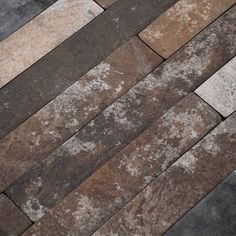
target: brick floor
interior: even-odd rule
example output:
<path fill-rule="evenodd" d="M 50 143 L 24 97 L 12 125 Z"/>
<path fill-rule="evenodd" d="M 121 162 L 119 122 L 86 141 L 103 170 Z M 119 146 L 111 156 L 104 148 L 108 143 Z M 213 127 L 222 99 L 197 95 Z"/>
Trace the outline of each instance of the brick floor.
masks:
<path fill-rule="evenodd" d="M 29 236 L 88 235 L 163 235 L 224 235 L 235 236 L 234 217 L 235 202 L 232 197 L 235 181 L 227 182 L 231 177 L 225 178 L 235 170 L 236 136 L 235 62 L 236 48 L 235 22 L 236 12 L 235 0 L 218 1 L 208 0 L 199 1 L 191 0 L 95 0 L 59 0 L 51 6 L 54 1 L 37 1 L 37 6 L 30 0 L 18 4 L 14 0 L 3 3 L 4 8 L 0 10 L 0 21 L 8 37 L 0 42 L 1 57 L 0 62 L 0 127 L 0 236 L 21 235 Z M 11 25 L 18 16 L 23 16 L 18 25 Z M 15 17 L 11 21 L 6 13 Z"/>

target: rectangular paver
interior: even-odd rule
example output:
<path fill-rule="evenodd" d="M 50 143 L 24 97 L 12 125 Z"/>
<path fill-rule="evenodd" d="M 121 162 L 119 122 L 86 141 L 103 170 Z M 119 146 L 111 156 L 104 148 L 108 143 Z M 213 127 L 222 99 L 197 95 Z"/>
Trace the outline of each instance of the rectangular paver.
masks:
<path fill-rule="evenodd" d="M 232 9 L 199 35 L 190 43 L 184 48 L 156 69 L 149 75 L 99 115 L 91 122 L 44 160 L 33 168 L 22 177 L 15 182 L 7 191 L 17 205 L 26 212 L 33 220 L 37 220 L 56 204 L 60 201 L 79 185 L 98 168 L 104 164 L 161 116 L 169 109 L 213 74 L 223 65 L 230 60 L 236 49 L 236 40 L 232 40 L 235 35 L 233 31 L 234 26 L 230 23 L 235 19 L 236 10 Z M 40 186 L 40 192 L 34 185 L 39 182 Z M 28 208 L 31 202 L 38 202 Z M 41 208 L 40 212 L 36 211 Z"/>
<path fill-rule="evenodd" d="M 213 21 L 234 4 L 236 3 L 236 0 L 200 0 L 180 0 L 172 7 L 158 18 L 139 34 L 140 38 L 152 48 L 160 55 L 165 58 L 167 58 L 181 47 L 190 40 Z"/>
<path fill-rule="evenodd" d="M 21 233 L 25 231 L 31 224 L 31 221 L 25 216 L 23 212 L 18 209 L 11 201 L 11 200 L 7 198 L 4 194 L 0 194 L 0 235 L 3 236 L 17 236 Z"/>
<path fill-rule="evenodd" d="M 155 180 L 142 192 L 116 214 L 93 235 L 99 236 L 122 235 L 161 235 L 174 223 L 196 204 L 224 178 L 228 175 L 235 169 L 236 165 L 236 113 L 235 113 L 216 128 L 176 162 Z"/>
<path fill-rule="evenodd" d="M 194 94 L 190 94 L 170 110 L 162 117 L 110 161 L 105 166 L 101 168 L 57 206 L 45 217 L 31 228 L 25 235 L 61 235 L 89 235 L 105 222 L 117 211 L 130 200 L 158 175 L 190 148 L 200 139 L 212 129 L 220 120 L 219 115 L 204 102 Z"/>
<path fill-rule="evenodd" d="M 97 3 L 104 8 L 108 8 L 109 7 L 116 2 L 118 1 L 116 0 L 96 0 Z"/>
<path fill-rule="evenodd" d="M 150 49 L 136 37 L 135 37 L 119 48 L 107 58 L 47 105 L 0 141 L 0 192 L 5 189 L 34 165 L 45 157 L 61 145 L 93 118 L 153 70 L 162 60 L 157 54 Z"/>
<path fill-rule="evenodd" d="M 190 236 L 188 235 L 195 236 L 203 235 L 206 236 L 220 236 L 225 235 L 230 236 L 234 236 L 236 232 L 236 226 L 235 222 L 236 218 L 236 171 L 235 171 L 230 175 L 198 204 L 191 210 L 172 227 L 167 232 L 164 236 Z"/>
<path fill-rule="evenodd" d="M 0 15 L 0 41 L 4 40 L 5 38 L 22 26 L 38 14 L 57 1 L 58 0 L 45 0 L 41 1 L 29 0 L 1 0 Z"/>
<path fill-rule="evenodd" d="M 0 62 L 0 88 L 6 84 L 28 68 L 76 32 L 102 12 L 102 9 L 92 0 L 58 0 L 58 1 L 31 21 L 9 37 L 0 44 L 0 53 L 1 57 Z"/>
<path fill-rule="evenodd" d="M 198 95 L 218 111 L 222 116 L 226 117 L 233 113 L 236 109 L 236 57 L 235 57 L 218 71 L 202 85 L 195 91 Z"/>
<path fill-rule="evenodd" d="M 17 77 L 17 79 L 13 80 L 0 90 L 0 138 L 3 137 L 44 106 L 54 98 L 79 79 L 90 70 L 113 52 L 120 46 L 138 33 L 142 29 L 149 24 L 151 20 L 160 15 L 178 0 L 168 0 L 164 1 L 160 0 L 130 0 L 128 1 L 120 1 L 112 6 L 102 14 L 101 14 L 75 34 L 59 46 Z"/>

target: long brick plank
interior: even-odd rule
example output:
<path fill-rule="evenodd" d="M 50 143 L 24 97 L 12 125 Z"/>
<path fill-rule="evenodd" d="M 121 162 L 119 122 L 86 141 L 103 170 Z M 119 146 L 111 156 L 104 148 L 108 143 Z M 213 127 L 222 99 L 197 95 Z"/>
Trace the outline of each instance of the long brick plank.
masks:
<path fill-rule="evenodd" d="M 136 37 L 135 37 L 122 46 L 97 66 L 80 79 L 47 105 L 0 141 L 0 191 L 4 190 L 18 178 L 38 162 L 46 157 L 54 150 L 61 145 L 86 124 L 118 98 L 153 70 L 162 60 L 159 56 L 150 49 Z"/>
<path fill-rule="evenodd" d="M 175 106 L 159 119 L 148 129 L 111 160 L 105 166 L 101 168 L 57 206 L 45 217 L 31 228 L 25 235 L 85 235 L 90 235 L 100 226 L 104 223 L 117 211 L 130 200 L 159 174 L 163 171 L 173 162 L 177 159 L 213 128 L 221 120 L 218 114 L 214 111 L 204 102 L 194 94 L 190 94 L 183 100 Z"/>
<path fill-rule="evenodd" d="M 57 2 L 9 37 L 0 44 L 0 54 L 2 58 L 0 61 L 0 88 L 6 84 L 28 68 L 76 32 L 93 19 L 103 11 L 93 0 L 58 0 Z"/>
<path fill-rule="evenodd" d="M 168 236 L 190 236 L 188 235 L 195 236 L 203 235 L 206 236 L 220 236 L 225 235 L 230 236 L 234 236 L 236 232 L 236 226 L 235 222 L 236 218 L 236 171 L 235 171 L 230 175 L 198 204 L 191 210 L 172 227 L 163 235 Z"/>
<path fill-rule="evenodd" d="M 116 2 L 118 1 L 116 0 L 96 0 L 97 3 L 104 8 L 106 8 L 106 9 Z"/>
<path fill-rule="evenodd" d="M 0 42 L 4 39 L 9 35 L 15 31 L 30 20 L 35 16 L 57 1 L 58 0 L 41 0 L 37 1 L 33 0 L 1 0 L 0 15 Z"/>
<path fill-rule="evenodd" d="M 161 116 L 191 91 L 194 91 L 196 87 L 203 82 L 230 59 L 235 54 L 236 48 L 236 43 L 235 36 L 231 22 L 235 20 L 236 10 L 232 9 L 203 32 L 184 48 L 167 61 L 161 65 L 152 73 L 98 116 L 89 124 L 54 152 L 46 159 L 32 169 L 25 175 L 14 183 L 7 192 L 21 209 L 22 209 L 34 220 L 38 219 L 73 190 L 98 168 L 111 158 L 135 138 Z M 37 182 L 40 182 L 40 192 L 37 186 Z"/>
<path fill-rule="evenodd" d="M 236 166 L 236 124 L 236 113 L 235 113 L 203 139 L 195 146 L 155 180 L 142 192 L 116 214 L 93 235 L 99 236 L 118 235 L 162 235 L 167 229 L 196 204 L 224 178 L 232 172 Z"/>
<path fill-rule="evenodd" d="M 175 52 L 186 43 L 190 40 L 213 21 L 228 9 L 236 3 L 236 0 L 200 0 L 180 0 L 172 7 L 158 18 L 139 34 L 140 38 L 161 56 L 167 58 Z"/>
<path fill-rule="evenodd" d="M 17 236 L 24 231 L 32 224 L 30 220 L 25 216 L 23 212 L 18 209 L 11 201 L 11 200 L 7 198 L 4 194 L 0 194 L 0 235 L 3 236 Z"/>
<path fill-rule="evenodd" d="M 116 49 L 135 35 L 152 21 L 156 17 L 157 17 L 174 4 L 178 0 L 168 0 L 164 1 L 160 0 L 132 0 L 128 1 L 120 1 L 112 6 L 105 12 L 70 38 L 46 56 L 0 90 L 0 138 L 2 138 L 50 101 L 95 66 L 103 60 Z"/>

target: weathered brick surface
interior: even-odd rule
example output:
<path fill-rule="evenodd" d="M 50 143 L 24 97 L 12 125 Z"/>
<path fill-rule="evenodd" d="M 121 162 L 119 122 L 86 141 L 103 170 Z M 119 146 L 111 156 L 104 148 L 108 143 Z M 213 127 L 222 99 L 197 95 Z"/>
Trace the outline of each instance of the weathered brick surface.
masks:
<path fill-rule="evenodd" d="M 28 21 L 45 9 L 55 2 L 58 0 L 43 0 L 38 1 L 32 0 L 20 0 L 22 1 L 14 0 L 1 0 L 0 15 L 0 42 L 23 25 Z"/>
<path fill-rule="evenodd" d="M 125 42 L 135 35 L 155 18 L 161 14 L 178 0 L 168 0 L 164 1 L 160 0 L 130 0 L 128 1 L 120 1 L 112 6 L 106 11 L 84 27 L 67 40 L 31 67 L 9 83 L 0 90 L 0 139 L 15 128 L 59 94 L 80 78 L 91 69 L 103 60 Z"/>
<path fill-rule="evenodd" d="M 97 5 L 93 0 L 58 0 L 57 2 L 9 37 L 0 44 L 0 54 L 2 58 L 0 61 L 0 88 L 6 84 L 32 65 L 76 32 L 102 12 L 102 8 Z"/>
<path fill-rule="evenodd" d="M 139 34 L 140 38 L 164 58 L 167 58 L 181 47 L 190 40 L 213 21 L 234 4 L 236 3 L 236 0 L 201 0 L 203 1 L 195 0 L 179 0 L 174 6 L 164 13 Z"/>
<path fill-rule="evenodd" d="M 0 194 L 0 235 L 3 236 L 16 236 L 23 232 L 24 231 L 31 225 L 31 221 L 25 216 L 23 212 L 18 209 L 4 194 Z"/>
<path fill-rule="evenodd" d="M 113 3 L 117 2 L 117 0 L 96 0 L 97 3 L 104 8 L 106 8 L 110 7 Z"/>
<path fill-rule="evenodd" d="M 216 128 L 176 162 L 155 180 L 141 193 L 115 215 L 93 235 L 96 236 L 106 236 L 115 234 L 120 235 L 161 235 L 175 222 L 196 204 L 224 178 L 232 172 L 236 167 L 236 113 Z"/>
<path fill-rule="evenodd" d="M 24 235 L 90 235 L 126 203 L 130 200 L 148 184 L 159 174 L 191 147 L 201 138 L 206 134 L 220 121 L 220 117 L 208 105 L 195 95 L 191 94 L 169 111 L 153 125 L 104 166 L 100 169 L 71 194 L 51 212 Z"/>
<path fill-rule="evenodd" d="M 230 236 L 234 236 L 236 232 L 236 226 L 235 222 L 236 216 L 236 170 L 231 175 L 226 178 L 220 185 L 209 194 L 198 204 L 188 213 L 182 218 L 169 230 L 163 235 L 168 236 L 191 236 L 197 236 L 201 235 L 208 236 L 220 236 L 225 235 Z"/>
<path fill-rule="evenodd" d="M 225 117 L 226 117 L 233 113 L 236 109 L 236 57 L 235 57 L 218 71 L 202 85 L 195 91 L 198 95 L 213 107 L 220 113 Z"/>
<path fill-rule="evenodd" d="M 147 75 L 163 60 L 136 37 L 118 49 L 106 59 L 65 91 L 3 139 L 0 142 L 0 191 L 2 191 L 39 161 L 43 159 L 54 150 L 62 144 L 87 123 L 119 97 Z"/>
<path fill-rule="evenodd" d="M 98 168 L 111 158 L 174 105 L 190 92 L 203 82 L 230 59 L 235 54 L 236 46 L 235 36 L 231 22 L 234 21 L 236 12 L 234 8 L 223 16 L 203 32 L 184 48 L 160 66 L 152 73 L 98 116 L 89 124 L 54 152 L 46 159 L 32 169 L 24 176 L 17 181 L 6 191 L 22 209 L 29 214 L 32 219 L 37 220 L 47 211 L 60 201 L 81 183 Z M 27 206 L 30 203 L 36 203 L 29 210 Z M 40 190 L 37 188 L 39 182 L 40 184 Z M 40 206 L 41 211 L 37 212 Z"/>

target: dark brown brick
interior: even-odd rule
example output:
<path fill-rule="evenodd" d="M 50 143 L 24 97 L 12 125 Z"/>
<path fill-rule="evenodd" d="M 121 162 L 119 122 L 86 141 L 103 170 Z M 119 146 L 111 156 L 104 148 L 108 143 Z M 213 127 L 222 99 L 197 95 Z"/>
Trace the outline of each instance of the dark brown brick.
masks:
<path fill-rule="evenodd" d="M 116 2 L 118 1 L 116 0 L 95 0 L 98 4 L 104 8 L 108 8 L 109 7 Z"/>

